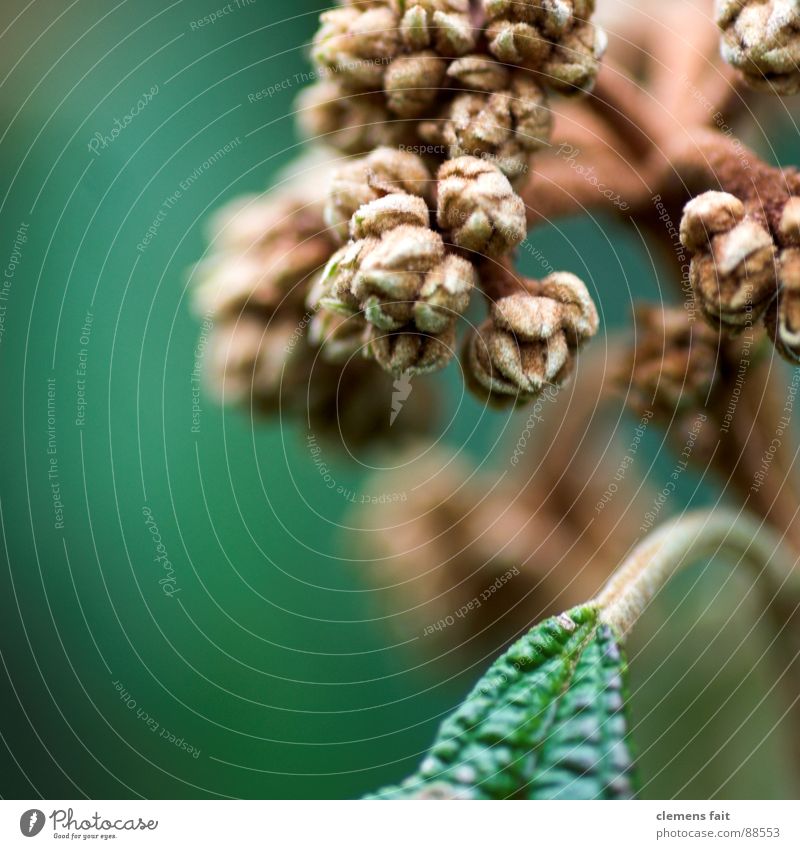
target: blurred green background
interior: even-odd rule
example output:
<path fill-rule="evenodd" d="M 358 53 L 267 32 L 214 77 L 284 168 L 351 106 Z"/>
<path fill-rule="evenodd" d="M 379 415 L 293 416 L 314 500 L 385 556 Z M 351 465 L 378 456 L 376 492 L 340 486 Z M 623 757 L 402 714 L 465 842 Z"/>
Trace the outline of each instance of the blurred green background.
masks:
<path fill-rule="evenodd" d="M 5 797 L 185 797 L 348 798 L 411 772 L 439 723 L 480 673 L 401 642 L 382 620 L 379 600 L 366 588 L 346 530 L 347 503 L 323 488 L 298 428 L 275 423 L 254 428 L 247 414 L 221 410 L 204 396 L 200 432 L 192 433 L 192 374 L 199 323 L 187 308 L 186 269 L 204 250 L 203 223 L 212 210 L 239 193 L 263 189 L 299 149 L 291 112 L 320 6 L 307 0 L 242 0 L 210 26 L 196 23 L 225 4 L 210 2 L 3 0 L 0 49 L 0 259 L 5 270 L 18 257 L 7 296 L 0 355 L 2 429 L 0 614 L 1 692 L 0 794 Z M 734 577 L 702 617 L 725 564 L 716 564 L 687 603 L 675 610 L 697 573 L 678 581 L 647 616 L 632 647 L 633 709 L 646 797 L 783 796 L 796 792 L 782 754 L 781 702 L 762 698 L 775 676 L 768 662 L 757 663 L 772 635 L 743 639 L 755 618 L 745 611 L 730 615 L 745 587 Z M 611 221 L 563 222 L 542 230 L 537 242 L 552 264 L 589 278 L 607 329 L 629 322 L 631 298 L 664 290 L 643 248 Z M 483 458 L 509 421 L 480 416 L 480 407 L 467 401 L 445 439 Z M 174 596 L 165 595 L 144 508 L 150 511 L 175 572 Z M 687 472 L 671 508 L 715 499 Z M 143 95 L 158 90 L 112 142 L 92 153 L 90 141 L 111 132 Z M 357 491 L 365 475 L 362 465 L 330 457 L 338 481 Z M 646 443 L 656 470 L 671 467 L 654 432 Z M 192 180 L 194 170 L 227 144 L 231 150 Z M 137 249 L 160 210 L 165 210 L 154 238 Z M 278 83 L 276 94 L 253 101 L 247 96 Z M 460 392 L 453 372 L 443 381 L 448 393 Z M 698 661 L 696 647 L 717 640 Z M 83 391 L 85 422 L 76 424 Z M 698 623 L 681 643 L 684 623 Z"/>

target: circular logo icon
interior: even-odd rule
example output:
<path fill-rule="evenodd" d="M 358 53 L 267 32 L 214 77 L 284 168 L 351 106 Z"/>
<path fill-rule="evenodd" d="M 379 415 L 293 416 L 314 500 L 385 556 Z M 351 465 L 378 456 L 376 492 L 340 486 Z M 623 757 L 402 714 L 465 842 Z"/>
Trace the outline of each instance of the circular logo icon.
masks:
<path fill-rule="evenodd" d="M 32 837 L 38 835 L 45 825 L 45 815 L 40 809 L 31 809 L 24 812 L 20 818 L 20 829 L 22 834 L 28 837 Z"/>

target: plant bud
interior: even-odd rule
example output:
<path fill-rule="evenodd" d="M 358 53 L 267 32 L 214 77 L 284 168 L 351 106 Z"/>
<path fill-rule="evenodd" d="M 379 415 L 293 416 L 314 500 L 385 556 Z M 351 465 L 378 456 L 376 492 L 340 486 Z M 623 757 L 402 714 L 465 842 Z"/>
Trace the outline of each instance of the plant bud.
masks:
<path fill-rule="evenodd" d="M 548 85 L 566 95 L 590 91 L 596 79 L 600 63 L 607 46 L 607 37 L 604 30 L 587 23 L 576 26 L 561 39 L 543 64 L 542 70 Z"/>
<path fill-rule="evenodd" d="M 491 319 L 487 319 L 478 329 L 470 334 L 465 342 L 464 363 L 468 386 L 477 397 L 493 406 L 505 406 L 510 403 L 520 405 L 535 399 L 547 385 L 560 385 L 568 375 L 571 367 L 569 352 L 564 335 L 558 333 L 546 340 L 522 340 L 505 331 L 499 330 Z"/>
<path fill-rule="evenodd" d="M 690 278 L 699 306 L 713 326 L 723 325 L 731 332 L 737 332 L 759 319 L 776 292 L 776 248 L 772 237 L 763 225 L 747 214 L 741 201 L 733 195 L 722 192 L 705 192 L 686 204 L 680 228 L 681 241 L 692 255 Z"/>
<path fill-rule="evenodd" d="M 800 197 L 792 196 L 786 202 L 783 208 L 779 224 L 779 235 L 782 246 L 800 246 Z"/>
<path fill-rule="evenodd" d="M 490 23 L 486 30 L 490 52 L 502 62 L 512 65 L 536 69 L 543 64 L 550 52 L 551 44 L 537 26 L 504 18 Z"/>
<path fill-rule="evenodd" d="M 320 15 L 321 26 L 314 38 L 312 57 L 318 66 L 325 69 L 353 90 L 367 91 L 381 88 L 387 63 L 398 54 L 400 47 L 399 19 L 397 13 L 386 6 L 376 6 L 371 8 L 361 9 L 346 7 L 331 10 Z"/>
<path fill-rule="evenodd" d="M 717 22 L 722 31 L 721 51 L 724 60 L 740 71 L 747 82 L 754 88 L 769 90 L 781 95 L 796 94 L 800 89 L 800 7 L 795 0 L 717 0 L 716 12 Z"/>
<path fill-rule="evenodd" d="M 635 359 L 626 398 L 627 402 L 639 416 L 651 410 L 661 422 L 670 423 L 680 414 L 687 411 L 698 411 L 706 408 L 717 373 L 717 360 L 721 350 L 720 334 L 702 322 L 690 322 L 683 309 L 642 306 L 636 309 L 637 326 Z"/>
<path fill-rule="evenodd" d="M 417 328 L 428 333 L 438 334 L 443 332 L 467 309 L 472 291 L 477 285 L 477 275 L 473 265 L 468 260 L 450 253 L 426 277 L 414 306 L 414 323 Z"/>
<path fill-rule="evenodd" d="M 318 299 L 315 305 L 346 316 L 358 312 L 359 308 L 358 300 L 352 295 L 352 283 L 359 268 L 360 258 L 377 244 L 377 240 L 364 240 L 357 242 L 350 242 L 331 257 L 322 275 L 320 287 L 323 293 Z"/>
<path fill-rule="evenodd" d="M 417 196 L 404 193 L 393 193 L 372 201 L 359 207 L 352 217 L 350 224 L 350 234 L 352 239 L 377 238 L 391 230 L 405 226 L 427 229 L 430 222 L 430 216 L 425 200 Z"/>
<path fill-rule="evenodd" d="M 592 88 L 607 40 L 604 32 L 590 23 L 589 18 L 594 10 L 594 3 L 587 0 L 482 0 L 488 25 L 486 30 L 490 51 L 503 62 L 541 72 L 549 85 L 567 95 Z"/>
<path fill-rule="evenodd" d="M 446 162 L 439 171 L 438 224 L 460 248 L 497 258 L 514 249 L 525 237 L 527 230 L 525 206 L 522 200 L 514 191 L 507 178 L 492 164 L 476 158 L 465 156 Z"/>
<path fill-rule="evenodd" d="M 524 73 L 516 73 L 513 78 L 511 87 L 507 95 L 508 102 L 517 143 L 526 151 L 535 152 L 548 145 L 552 131 L 553 116 L 545 92 L 534 80 L 531 76 Z"/>
<path fill-rule="evenodd" d="M 597 332 L 598 322 L 596 310 L 584 285 L 573 275 L 561 271 L 551 275 L 542 282 L 529 282 L 530 290 L 541 294 L 517 293 L 501 298 L 493 305 L 490 317 L 467 339 L 464 354 L 464 364 L 470 388 L 478 397 L 495 406 L 526 403 L 540 394 L 547 385 L 561 385 L 569 376 L 574 366 L 573 350 Z"/>
<path fill-rule="evenodd" d="M 365 157 L 346 165 L 334 172 L 325 207 L 325 220 L 328 226 L 334 229 L 338 237 L 343 240 L 348 238 L 351 219 L 361 206 L 392 193 L 405 193 L 425 198 L 429 195 L 432 178 L 423 161 L 415 154 L 381 146 Z"/>
<path fill-rule="evenodd" d="M 304 136 L 311 140 L 323 142 L 349 154 L 365 154 L 382 145 L 394 146 L 414 142 L 413 132 L 404 123 L 391 120 L 383 94 L 352 94 L 335 81 L 323 80 L 305 88 L 297 99 L 298 121 Z"/>
<path fill-rule="evenodd" d="M 681 242 L 689 251 L 696 252 L 707 246 L 713 236 L 729 231 L 744 218 L 745 212 L 743 203 L 732 194 L 716 191 L 708 191 L 690 200 L 684 208 L 680 229 Z"/>
<path fill-rule="evenodd" d="M 575 275 L 569 272 L 559 271 L 550 274 L 539 283 L 539 295 L 560 305 L 560 322 L 570 347 L 578 347 L 596 334 L 599 328 L 599 318 L 596 307 L 584 283 Z"/>
<path fill-rule="evenodd" d="M 453 13 L 441 11 L 437 11 L 433 13 L 434 42 L 437 50 L 442 56 L 449 57 L 461 56 L 473 51 L 476 45 L 478 32 L 473 27 L 469 15 L 464 13 Z"/>
<path fill-rule="evenodd" d="M 465 56 L 450 63 L 447 69 L 447 76 L 457 81 L 463 89 L 490 93 L 506 89 L 510 86 L 511 78 L 511 71 L 500 63 L 493 60 L 487 56 L 479 54 Z"/>
<path fill-rule="evenodd" d="M 516 72 L 513 76 L 510 88 L 491 94 L 462 93 L 457 95 L 447 107 L 439 120 L 421 123 L 419 130 L 420 135 L 429 142 L 446 146 L 451 159 L 463 156 L 472 156 L 491 160 L 512 182 L 526 175 L 529 155 L 549 143 L 552 126 L 552 116 L 544 92 L 527 73 Z"/>
<path fill-rule="evenodd" d="M 418 5 L 414 5 L 404 13 L 401 23 L 401 35 L 406 48 L 412 51 L 420 51 L 429 47 L 432 42 L 432 36 L 429 26 L 429 16 L 425 9 Z"/>
<path fill-rule="evenodd" d="M 217 215 L 213 224 L 215 252 L 197 266 L 197 283 L 193 300 L 199 314 L 210 313 L 216 317 L 237 315 L 245 309 L 269 315 L 276 310 L 301 304 L 316 275 L 331 256 L 333 242 L 325 230 L 319 203 L 308 203 L 299 191 L 291 189 L 273 198 L 244 198 L 226 206 Z"/>
<path fill-rule="evenodd" d="M 692 259 L 690 272 L 691 280 L 699 305 L 712 324 L 722 324 L 732 331 L 738 331 L 758 320 L 776 293 L 776 251 L 772 238 L 763 226 L 751 219 L 745 218 L 730 230 L 714 236 L 710 244 L 710 249 L 697 254 Z"/>
<path fill-rule="evenodd" d="M 766 318 L 767 331 L 777 350 L 787 361 L 796 366 L 800 365 L 800 248 L 787 248 L 781 252 L 779 260 L 779 274 L 780 286 L 778 296 L 769 307 Z"/>
<path fill-rule="evenodd" d="M 426 227 L 403 225 L 385 233 L 381 240 L 361 255 L 358 269 L 351 286 L 352 293 L 359 303 L 370 323 L 384 330 L 395 330 L 412 320 L 414 304 L 423 286 L 427 274 L 437 268 L 444 258 L 444 245 L 440 236 Z"/>
<path fill-rule="evenodd" d="M 402 118 L 413 118 L 422 116 L 431 109 L 441 93 L 441 87 L 447 67 L 445 60 L 431 51 L 425 51 L 410 56 L 400 57 L 393 61 L 385 74 L 384 85 L 389 110 Z"/>
<path fill-rule="evenodd" d="M 410 0 L 403 15 L 400 27 L 403 41 L 407 49 L 412 51 L 421 50 L 433 45 L 441 56 L 450 58 L 470 52 L 475 46 L 478 33 L 472 26 L 469 13 L 470 9 L 469 0 Z"/>
<path fill-rule="evenodd" d="M 410 376 L 429 373 L 440 370 L 446 366 L 453 357 L 455 349 L 455 321 L 452 321 L 440 334 L 426 334 L 419 331 L 412 325 L 393 332 L 385 332 L 372 326 L 369 344 L 369 352 L 372 358 L 386 371 L 396 376 L 405 374 Z"/>
<path fill-rule="evenodd" d="M 285 380 L 287 389 L 292 386 L 294 366 L 305 343 L 301 338 L 297 338 L 297 322 L 289 319 L 265 323 L 254 316 L 243 316 L 223 323 L 213 331 L 209 349 L 209 368 L 208 377 L 211 389 L 225 403 L 241 404 L 249 402 L 262 412 L 272 412 L 278 409 L 282 384 Z M 297 341 L 297 347 L 293 347 L 293 340 Z"/>

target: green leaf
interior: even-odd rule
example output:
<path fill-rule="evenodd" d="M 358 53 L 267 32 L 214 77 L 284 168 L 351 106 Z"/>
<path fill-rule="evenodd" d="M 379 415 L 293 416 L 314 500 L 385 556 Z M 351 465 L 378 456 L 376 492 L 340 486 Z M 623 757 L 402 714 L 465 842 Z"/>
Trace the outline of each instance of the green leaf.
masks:
<path fill-rule="evenodd" d="M 630 798 L 633 794 L 632 759 L 628 745 L 624 697 L 627 666 L 621 646 L 609 627 L 599 621 L 597 607 L 586 605 L 540 623 L 496 661 L 458 709 L 443 722 L 433 746 L 415 774 L 398 786 L 381 791 L 371 798 L 586 799 Z"/>

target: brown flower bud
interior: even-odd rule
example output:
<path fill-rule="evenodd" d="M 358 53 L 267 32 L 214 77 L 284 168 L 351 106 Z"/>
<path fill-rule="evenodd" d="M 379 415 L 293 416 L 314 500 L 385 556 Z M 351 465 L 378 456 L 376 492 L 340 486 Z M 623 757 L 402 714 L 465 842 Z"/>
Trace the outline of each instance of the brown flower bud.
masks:
<path fill-rule="evenodd" d="M 467 308 L 472 291 L 477 285 L 477 276 L 473 265 L 464 258 L 448 253 L 443 261 L 427 274 L 414 305 L 414 323 L 416 327 L 428 333 L 443 333 Z"/>
<path fill-rule="evenodd" d="M 451 62 L 447 69 L 447 76 L 457 81 L 462 89 L 473 91 L 480 91 L 490 93 L 503 90 L 509 88 L 511 81 L 511 72 L 506 66 L 482 54 L 475 54 L 466 56 Z"/>
<path fill-rule="evenodd" d="M 385 75 L 384 84 L 388 107 L 390 111 L 404 118 L 413 118 L 422 116 L 429 112 L 441 93 L 441 87 L 447 67 L 445 60 L 432 51 L 423 51 L 409 56 L 399 57 L 392 62 Z"/>
<path fill-rule="evenodd" d="M 607 46 L 607 37 L 604 30 L 589 23 L 577 25 L 561 38 L 542 65 L 542 71 L 548 85 L 564 94 L 573 94 L 591 90 L 596 79 L 600 63 Z"/>
<path fill-rule="evenodd" d="M 737 199 L 724 193 L 708 192 L 687 204 L 681 226 L 681 237 L 685 246 L 693 254 L 690 269 L 691 282 L 701 310 L 713 325 L 723 325 L 730 331 L 739 331 L 759 319 L 776 292 L 776 249 L 771 235 L 760 223 L 746 215 L 742 217 L 743 210 Z"/>
<path fill-rule="evenodd" d="M 571 2 L 567 0 L 483 0 L 488 25 L 486 30 L 490 50 L 500 61 L 542 72 L 548 84 L 565 93 L 587 90 L 593 85 L 607 40 L 604 32 L 590 23 L 589 18 L 594 10 L 594 2 Z"/>
<path fill-rule="evenodd" d="M 350 234 L 352 239 L 378 238 L 389 231 L 402 226 L 409 226 L 427 229 L 430 222 L 428 206 L 424 199 L 407 193 L 392 193 L 359 207 L 353 215 L 350 224 Z"/>
<path fill-rule="evenodd" d="M 536 25 L 507 18 L 492 21 L 486 29 L 490 52 L 501 61 L 513 65 L 523 66 L 537 70 L 544 62 L 551 51 L 551 44 Z"/>
<path fill-rule="evenodd" d="M 717 0 L 717 22 L 723 33 L 721 48 L 723 58 L 742 73 L 746 81 L 754 88 L 768 90 L 783 95 L 796 94 L 800 89 L 800 6 L 793 0 Z"/>
<path fill-rule="evenodd" d="M 550 274 L 539 283 L 538 293 L 542 298 L 551 300 L 559 305 L 561 330 L 566 334 L 568 346 L 576 348 L 595 335 L 599 327 L 599 318 L 596 307 L 586 287 L 578 277 L 570 272 L 558 271 Z M 509 329 L 513 329 L 510 322 Z"/>
<path fill-rule="evenodd" d="M 466 156 L 447 161 L 438 172 L 438 224 L 459 247 L 492 257 L 505 255 L 524 240 L 527 230 L 524 202 L 514 191 L 508 180 L 497 167 L 490 163 L 473 157 Z"/>
<path fill-rule="evenodd" d="M 367 91 L 381 88 L 387 63 L 397 55 L 400 49 L 399 17 L 395 11 L 384 5 L 365 8 L 343 7 L 324 12 L 320 16 L 321 26 L 315 36 L 312 51 L 312 58 L 318 66 L 328 71 L 351 89 Z"/>
<path fill-rule="evenodd" d="M 402 144 L 412 144 L 415 138 L 412 128 L 392 117 L 388 111 L 383 94 L 353 94 L 334 81 L 325 80 L 304 88 L 297 100 L 298 122 L 305 137 L 323 142 L 349 154 L 365 154 L 382 145 L 393 147 Z"/>
<path fill-rule="evenodd" d="M 214 329 L 209 344 L 209 370 L 207 374 L 211 390 L 224 402 L 234 404 L 250 404 L 261 413 L 274 413 L 279 409 L 282 391 L 292 392 L 298 373 L 303 371 L 302 361 L 305 344 L 296 320 L 290 317 L 266 323 L 258 316 L 244 315 L 224 322 Z"/>
<path fill-rule="evenodd" d="M 445 110 L 439 120 L 421 123 L 419 130 L 421 136 L 432 143 L 446 145 L 449 158 L 468 156 L 491 159 L 512 182 L 526 175 L 529 154 L 548 144 L 552 127 L 552 117 L 544 91 L 526 73 L 518 72 L 513 75 L 510 88 L 493 94 L 477 94 L 463 93 L 456 96 Z"/>
<path fill-rule="evenodd" d="M 706 247 L 713 236 L 729 231 L 744 218 L 745 212 L 743 203 L 732 194 L 716 191 L 708 191 L 690 200 L 685 206 L 680 226 L 680 237 L 683 244 L 689 251 L 696 252 Z"/>
<path fill-rule="evenodd" d="M 469 14 L 456 12 L 436 11 L 433 15 L 434 41 L 437 51 L 442 55 L 448 57 L 462 56 L 474 50 L 477 42 L 478 31 L 472 26 Z"/>
<path fill-rule="evenodd" d="M 425 198 L 429 196 L 432 180 L 431 174 L 421 159 L 415 154 L 386 147 L 382 147 L 375 150 L 366 157 L 346 165 L 334 172 L 325 207 L 325 221 L 341 239 L 347 239 L 349 235 L 350 220 L 360 207 L 372 201 L 393 193 L 405 193 Z"/>
<path fill-rule="evenodd" d="M 414 5 L 406 11 L 401 20 L 401 35 L 406 48 L 413 51 L 420 51 L 429 47 L 432 42 L 432 34 L 429 27 L 430 18 L 425 9 L 418 5 Z"/>
<path fill-rule="evenodd" d="M 424 49 L 434 44 L 437 52 L 444 57 L 459 56 L 471 51 L 475 45 L 478 33 L 472 26 L 469 14 L 469 0 L 410 0 L 401 22 L 401 34 L 407 49 L 414 51 Z"/>
<path fill-rule="evenodd" d="M 779 237 L 780 241 L 783 246 L 800 246 L 800 197 L 793 196 L 788 199 L 784 205 L 779 223 Z"/>
<path fill-rule="evenodd" d="M 569 31 L 571 27 L 587 21 L 594 13 L 596 4 L 595 0 L 540 0 L 542 11 L 542 28 L 549 36 L 556 38 Z"/>
<path fill-rule="evenodd" d="M 259 311 L 268 315 L 278 309 L 291 309 L 302 303 L 315 277 L 330 257 L 334 244 L 324 225 L 320 204 L 308 202 L 301 194 L 290 190 L 272 197 L 242 198 L 225 207 L 216 215 L 213 226 L 215 252 L 197 267 L 197 287 L 194 294 L 194 302 L 198 313 L 218 316 L 233 316 L 245 309 Z"/>
<path fill-rule="evenodd" d="M 780 284 L 778 296 L 770 306 L 766 316 L 767 331 L 777 350 L 786 360 L 796 366 L 800 364 L 800 248 L 787 248 L 782 251 L 779 258 L 779 280 Z"/>
<path fill-rule="evenodd" d="M 436 335 L 446 333 L 468 306 L 470 295 L 478 280 L 472 263 L 460 257 L 446 254 L 442 236 L 429 229 L 427 208 L 421 199 L 408 195 L 394 194 L 363 206 L 353 218 L 352 229 L 355 240 L 334 255 L 327 267 L 322 283 L 325 293 L 318 301 L 321 307 L 346 315 L 361 312 L 369 324 L 382 331 L 400 331 L 416 338 L 404 342 L 393 337 L 385 337 L 370 347 L 381 364 L 420 359 L 429 367 L 428 360 L 418 350 L 421 344 L 419 332 Z M 435 362 L 442 362 L 442 355 L 436 355 Z M 410 216 L 417 216 L 415 224 Z"/>
<path fill-rule="evenodd" d="M 390 231 L 370 249 L 364 252 L 350 290 L 365 312 L 370 323 L 384 330 L 396 330 L 412 321 L 414 304 L 427 274 L 436 268 L 444 259 L 444 246 L 440 236 L 426 227 L 402 226 Z"/>
<path fill-rule="evenodd" d="M 479 397 L 495 406 L 526 403 L 540 394 L 547 385 L 561 385 L 571 373 L 574 363 L 571 351 L 596 332 L 598 325 L 597 312 L 583 283 L 573 275 L 561 271 L 540 282 L 530 280 L 529 287 L 536 294 L 518 293 L 501 298 L 493 305 L 490 317 L 467 340 L 464 355 L 469 387 Z"/>
<path fill-rule="evenodd" d="M 346 316 L 359 312 L 358 301 L 352 293 L 352 284 L 358 270 L 361 258 L 377 244 L 377 240 L 363 240 L 356 242 L 350 242 L 333 254 L 323 272 L 318 293 L 311 308 L 321 307 Z"/>
<path fill-rule="evenodd" d="M 414 321 L 419 329 L 440 332 L 443 321 L 453 319 L 465 310 L 476 280 L 473 266 L 464 259 L 445 257 L 444 245 L 439 234 L 422 227 L 402 226 L 386 233 L 379 242 L 363 254 L 351 286 L 351 291 L 370 323 L 383 330 L 396 330 Z"/>
<path fill-rule="evenodd" d="M 441 333 L 431 334 L 420 332 L 413 324 L 394 332 L 386 332 L 374 326 L 370 329 L 369 354 L 386 371 L 396 376 L 405 374 L 409 376 L 429 373 L 440 370 L 446 366 L 455 354 L 455 321 L 451 321 Z"/>

